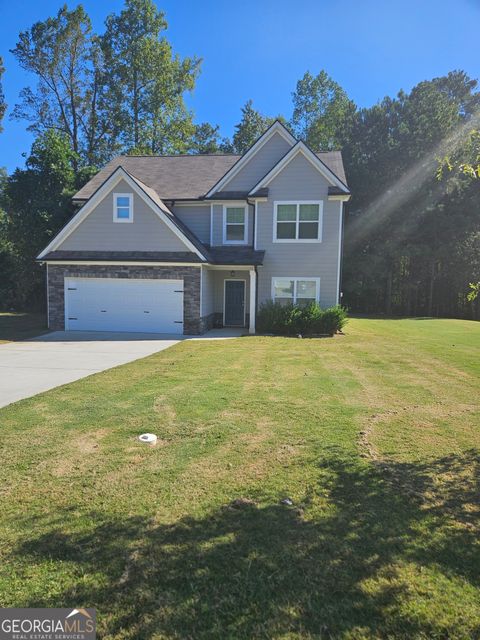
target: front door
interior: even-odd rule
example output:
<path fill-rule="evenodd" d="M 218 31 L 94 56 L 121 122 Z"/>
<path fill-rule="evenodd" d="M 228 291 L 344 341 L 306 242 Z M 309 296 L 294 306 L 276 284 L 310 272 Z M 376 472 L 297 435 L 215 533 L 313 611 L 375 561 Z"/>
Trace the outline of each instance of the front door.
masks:
<path fill-rule="evenodd" d="M 224 301 L 224 326 L 244 326 L 245 322 L 245 280 L 225 280 Z"/>

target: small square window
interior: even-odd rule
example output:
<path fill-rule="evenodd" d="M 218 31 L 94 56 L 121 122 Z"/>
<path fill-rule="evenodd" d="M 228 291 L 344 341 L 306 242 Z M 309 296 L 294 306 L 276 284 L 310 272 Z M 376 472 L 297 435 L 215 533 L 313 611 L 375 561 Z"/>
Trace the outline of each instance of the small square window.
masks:
<path fill-rule="evenodd" d="M 130 204 L 130 197 L 128 196 L 117 196 L 117 207 L 125 207 L 129 208 Z"/>
<path fill-rule="evenodd" d="M 132 194 L 114 194 L 113 199 L 114 203 L 113 216 L 114 222 L 133 222 L 133 198 Z"/>
<path fill-rule="evenodd" d="M 128 219 L 130 216 L 130 211 L 129 207 L 122 207 L 118 206 L 117 209 L 117 218 L 124 219 Z"/>

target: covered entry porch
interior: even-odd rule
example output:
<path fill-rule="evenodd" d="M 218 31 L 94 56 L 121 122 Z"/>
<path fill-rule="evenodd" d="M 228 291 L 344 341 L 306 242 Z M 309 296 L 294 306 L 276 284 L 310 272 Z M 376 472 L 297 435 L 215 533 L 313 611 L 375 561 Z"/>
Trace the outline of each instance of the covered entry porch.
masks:
<path fill-rule="evenodd" d="M 240 265 L 222 266 L 206 265 L 202 267 L 201 284 L 201 300 L 202 316 L 207 329 L 220 327 L 239 328 L 247 328 L 250 333 L 255 333 L 256 304 L 257 292 L 257 273 L 255 265 Z"/>

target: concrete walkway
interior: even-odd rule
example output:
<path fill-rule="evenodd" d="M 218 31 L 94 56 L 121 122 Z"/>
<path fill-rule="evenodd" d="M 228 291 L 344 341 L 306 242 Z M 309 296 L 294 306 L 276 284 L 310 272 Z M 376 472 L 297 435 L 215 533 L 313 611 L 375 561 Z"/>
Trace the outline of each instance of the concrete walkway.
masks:
<path fill-rule="evenodd" d="M 214 330 L 202 336 L 192 338 L 176 335 L 92 332 L 53 332 L 25 341 L 0 345 L 0 407 L 85 377 L 150 355 L 163 350 L 185 339 L 203 340 L 208 339 L 223 339 L 237 337 L 245 333 L 245 330 Z"/>

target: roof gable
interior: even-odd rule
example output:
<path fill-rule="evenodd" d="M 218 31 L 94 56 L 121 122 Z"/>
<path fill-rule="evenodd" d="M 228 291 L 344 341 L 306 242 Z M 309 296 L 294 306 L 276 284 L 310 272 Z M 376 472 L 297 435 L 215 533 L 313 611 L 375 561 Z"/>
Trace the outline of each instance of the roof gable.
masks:
<path fill-rule="evenodd" d="M 319 156 L 315 154 L 300 140 L 284 156 L 264 177 L 251 188 L 249 195 L 253 195 L 259 190 L 264 188 L 300 153 L 321 173 L 330 185 L 339 189 L 346 195 L 350 194 L 348 188 L 338 176 L 323 162 Z"/>
<path fill-rule="evenodd" d="M 279 137 L 285 142 L 287 146 L 276 148 L 273 156 L 270 161 L 268 154 L 264 154 L 264 162 L 260 164 L 258 171 L 262 165 L 265 172 L 265 161 L 272 166 L 277 162 L 285 151 L 295 145 L 296 140 L 281 122 L 276 120 L 254 144 L 250 148 L 247 152 L 240 157 L 237 161 L 213 187 L 207 192 L 206 197 L 210 198 L 217 192 L 225 189 L 226 185 L 230 184 L 250 162 L 253 162 L 255 157 L 271 142 L 273 143 Z M 232 187 L 233 191 L 237 189 Z"/>
<path fill-rule="evenodd" d="M 112 192 L 115 187 L 124 181 L 133 192 L 140 197 L 148 207 L 170 230 L 187 250 L 194 253 L 203 260 L 207 259 L 201 243 L 193 237 L 175 217 L 159 197 L 154 190 L 145 185 L 139 180 L 130 175 L 126 170 L 119 166 L 104 182 L 89 199 L 40 254 L 37 259 L 41 260 L 48 253 L 57 249 L 79 226 L 90 215 L 94 212 L 100 203 Z"/>
<path fill-rule="evenodd" d="M 226 181 L 221 190 L 215 192 L 211 197 L 215 197 L 222 193 L 229 192 L 239 192 L 248 193 L 252 186 L 272 168 L 291 148 L 292 144 L 276 131 L 237 172 Z"/>

